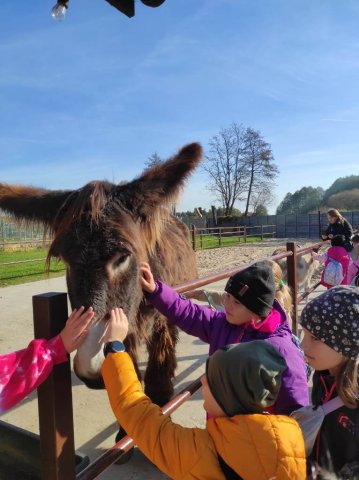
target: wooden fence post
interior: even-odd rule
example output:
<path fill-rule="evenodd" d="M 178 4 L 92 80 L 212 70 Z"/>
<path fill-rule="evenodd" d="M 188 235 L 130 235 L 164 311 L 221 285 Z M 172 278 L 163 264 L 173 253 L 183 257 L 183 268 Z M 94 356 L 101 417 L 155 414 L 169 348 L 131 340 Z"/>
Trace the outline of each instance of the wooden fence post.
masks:
<path fill-rule="evenodd" d="M 293 252 L 291 253 L 293 254 L 287 257 L 287 278 L 288 286 L 290 287 L 292 295 L 293 310 L 292 315 L 292 329 L 294 334 L 297 335 L 298 333 L 298 299 L 297 301 L 298 293 L 298 288 L 296 272 L 297 272 L 297 267 L 296 244 L 293 242 L 287 242 L 287 251 Z"/>
<path fill-rule="evenodd" d="M 192 246 L 193 250 L 196 251 L 196 228 L 194 224 L 192 224 L 191 227 Z"/>
<path fill-rule="evenodd" d="M 222 227 L 219 227 L 219 231 L 218 242 L 219 246 L 221 246 L 221 235 Z"/>
<path fill-rule="evenodd" d="M 75 455 L 72 398 L 70 361 L 54 366 L 53 371 L 47 379 L 38 389 L 38 401 L 40 436 L 41 466 L 41 479 L 46 480 L 75 480 Z M 42 338 L 49 339 L 59 333 L 63 328 L 68 317 L 66 293 L 47 293 L 33 296 L 33 314 L 35 338 Z"/>

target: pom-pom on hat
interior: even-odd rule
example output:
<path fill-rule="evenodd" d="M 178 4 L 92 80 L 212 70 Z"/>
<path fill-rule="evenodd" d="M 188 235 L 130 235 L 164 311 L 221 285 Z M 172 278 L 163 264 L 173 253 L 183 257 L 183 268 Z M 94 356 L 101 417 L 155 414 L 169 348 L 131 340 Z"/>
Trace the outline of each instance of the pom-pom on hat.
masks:
<path fill-rule="evenodd" d="M 359 356 L 359 288 L 352 286 L 340 286 L 342 285 L 331 288 L 309 302 L 302 311 L 300 323 L 305 328 L 321 341 L 339 353 L 351 359 L 357 359 Z"/>
<path fill-rule="evenodd" d="M 272 345 L 261 339 L 249 342 L 230 345 L 218 350 L 206 360 L 206 376 L 209 387 L 213 396 L 226 415 L 231 416 L 242 414 L 259 413 L 274 404 L 280 389 L 282 372 L 287 368 L 285 360 Z"/>
<path fill-rule="evenodd" d="M 229 278 L 225 288 L 226 292 L 232 295 L 241 303 L 250 310 L 262 318 L 267 317 L 273 306 L 275 295 L 276 286 L 272 270 L 270 266 L 264 262 L 258 262 L 242 270 Z"/>

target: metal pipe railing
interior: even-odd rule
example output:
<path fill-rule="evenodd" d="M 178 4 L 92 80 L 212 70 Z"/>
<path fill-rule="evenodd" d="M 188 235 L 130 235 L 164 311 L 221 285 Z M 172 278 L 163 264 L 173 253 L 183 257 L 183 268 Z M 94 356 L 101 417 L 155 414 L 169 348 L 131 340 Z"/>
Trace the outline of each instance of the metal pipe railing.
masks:
<path fill-rule="evenodd" d="M 255 260 L 255 261 L 230 269 L 193 280 L 188 281 L 173 287 L 178 293 L 183 293 L 209 284 L 229 277 L 253 264 L 259 260 Z M 289 252 L 285 252 L 280 254 L 266 258 L 275 261 L 293 255 Z"/>

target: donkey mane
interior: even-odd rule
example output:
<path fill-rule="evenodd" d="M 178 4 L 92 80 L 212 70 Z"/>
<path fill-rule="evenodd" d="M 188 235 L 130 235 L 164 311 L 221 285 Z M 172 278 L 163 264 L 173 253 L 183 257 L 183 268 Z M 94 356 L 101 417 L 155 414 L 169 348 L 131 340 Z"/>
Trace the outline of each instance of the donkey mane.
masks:
<path fill-rule="evenodd" d="M 160 240 L 161 233 L 171 214 L 170 207 L 178 195 L 169 196 L 162 205 L 155 207 L 151 205 L 152 209 L 151 215 L 136 217 L 127 207 L 124 194 L 121 190 L 125 190 L 127 183 L 123 183 L 117 186 L 106 181 L 92 181 L 83 187 L 70 193 L 60 208 L 52 224 L 46 228 L 46 234 L 49 233 L 53 236 L 53 242 L 48 254 L 46 263 L 48 268 L 52 257 L 56 248 L 57 242 L 60 237 L 68 232 L 77 221 L 86 216 L 91 226 L 94 227 L 99 226 L 104 220 L 115 229 L 119 230 L 125 213 L 135 222 L 134 223 L 138 222 L 141 230 L 145 249 L 148 255 L 153 254 L 156 243 Z M 126 222 L 126 229 L 121 232 L 123 236 L 127 234 L 129 243 L 131 239 L 131 233 L 128 229 L 128 222 Z"/>

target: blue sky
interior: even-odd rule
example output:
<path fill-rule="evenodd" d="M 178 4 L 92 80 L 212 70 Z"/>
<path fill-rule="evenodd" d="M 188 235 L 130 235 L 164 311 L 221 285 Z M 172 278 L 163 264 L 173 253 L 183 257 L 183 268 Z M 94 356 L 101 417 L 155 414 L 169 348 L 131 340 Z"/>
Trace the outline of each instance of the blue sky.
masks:
<path fill-rule="evenodd" d="M 150 8 L 137 1 L 135 18 L 129 19 L 103 0 L 71 0 L 65 21 L 57 24 L 49 14 L 55 0 L 0 0 L 0 181 L 60 189 L 77 188 L 93 179 L 130 180 L 140 174 L 148 157 L 155 151 L 164 159 L 186 143 L 199 140 L 207 150 L 209 138 L 234 121 L 261 131 L 265 140 L 271 144 L 275 160 L 280 171 L 275 192 L 276 201 L 269 209 L 271 213 L 286 194 L 307 186 L 328 188 L 336 178 L 358 173 L 359 129 L 359 1 L 350 0 L 167 0 L 158 8 Z M 220 206 L 206 189 L 207 175 L 199 170 L 190 178 L 177 210 L 192 210 L 196 205 L 208 209 L 213 202 Z"/>

